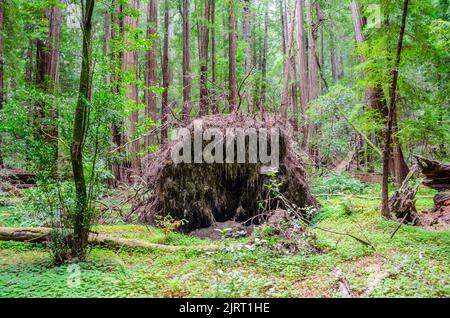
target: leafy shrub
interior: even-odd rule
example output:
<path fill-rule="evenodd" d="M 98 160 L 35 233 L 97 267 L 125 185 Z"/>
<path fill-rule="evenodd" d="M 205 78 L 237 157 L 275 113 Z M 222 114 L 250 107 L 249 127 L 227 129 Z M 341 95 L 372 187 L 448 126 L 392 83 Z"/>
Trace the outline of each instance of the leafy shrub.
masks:
<path fill-rule="evenodd" d="M 342 174 L 340 175 L 334 175 L 330 177 L 326 178 L 318 178 L 314 181 L 313 192 L 320 194 L 329 194 L 352 193 L 361 193 L 366 188 L 366 184 L 354 178 L 347 174 Z"/>

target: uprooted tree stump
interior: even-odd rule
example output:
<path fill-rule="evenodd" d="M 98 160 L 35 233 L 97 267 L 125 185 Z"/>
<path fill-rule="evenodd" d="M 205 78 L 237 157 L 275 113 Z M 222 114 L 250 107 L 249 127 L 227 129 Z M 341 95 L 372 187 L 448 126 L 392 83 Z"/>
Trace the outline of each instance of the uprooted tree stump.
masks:
<path fill-rule="evenodd" d="M 139 217 L 141 221 L 154 224 L 159 217 L 169 215 L 176 220 L 188 220 L 179 230 L 186 232 L 211 226 L 217 222 L 223 222 L 231 220 L 249 225 L 251 223 L 257 224 L 263 220 L 258 217 L 265 210 L 284 208 L 282 201 L 277 199 L 272 188 L 267 184 L 279 184 L 279 192 L 292 203 L 301 208 L 317 207 L 317 202 L 311 194 L 307 177 L 300 154 L 295 150 L 290 126 L 275 116 L 270 114 L 252 116 L 238 113 L 229 115 L 218 114 L 200 118 L 185 127 L 192 140 L 191 145 L 192 157 L 194 155 L 196 127 L 201 126 L 203 130 L 213 127 L 226 136 L 212 153 L 215 155 L 222 150 L 225 158 L 229 143 L 234 145 L 233 161 L 206 163 L 176 163 L 173 159 L 173 154 L 180 139 L 176 139 L 145 158 L 145 176 L 147 191 L 140 204 Z M 236 155 L 238 150 L 237 145 L 239 141 L 236 135 L 227 135 L 227 131 L 232 128 L 251 129 L 259 130 L 277 128 L 279 132 L 279 168 L 275 175 L 261 172 L 265 165 L 259 162 L 250 162 L 250 155 L 260 150 L 261 144 L 256 148 L 249 148 L 249 136 L 245 136 L 245 163 L 236 163 Z M 212 142 L 202 140 L 203 149 Z M 270 141 L 267 146 L 267 153 L 273 150 Z M 304 217 L 311 217 L 307 212 Z"/>
<path fill-rule="evenodd" d="M 419 188 L 419 185 L 413 188 L 409 186 L 409 181 L 416 171 L 418 166 L 414 166 L 409 172 L 399 189 L 397 190 L 389 200 L 389 207 L 392 214 L 398 219 L 402 220 L 402 224 L 404 222 L 414 225 L 418 224 L 420 218 L 416 209 L 416 201 L 415 197 Z"/>
<path fill-rule="evenodd" d="M 426 177 L 423 183 L 426 186 L 439 191 L 440 192 L 434 196 L 434 207 L 431 211 L 426 211 L 425 215 L 422 219 L 422 223 L 425 225 L 432 225 L 438 222 L 443 222 L 450 226 L 450 163 L 441 163 L 438 161 L 425 158 L 421 156 L 415 156 L 422 173 Z"/>

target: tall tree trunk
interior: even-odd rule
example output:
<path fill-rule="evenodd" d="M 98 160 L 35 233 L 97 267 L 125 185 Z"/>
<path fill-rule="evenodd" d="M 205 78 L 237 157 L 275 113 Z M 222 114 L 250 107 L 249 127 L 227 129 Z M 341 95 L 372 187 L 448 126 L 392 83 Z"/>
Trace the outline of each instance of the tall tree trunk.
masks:
<path fill-rule="evenodd" d="M 234 0 L 230 0 L 229 7 L 229 107 L 231 112 L 237 112 L 237 95 L 236 62 L 236 39 L 235 28 L 236 24 L 235 17 L 235 4 Z"/>
<path fill-rule="evenodd" d="M 261 85 L 260 96 L 260 100 L 258 108 L 261 111 L 263 111 L 265 107 L 266 102 L 267 72 L 267 65 L 268 43 L 268 9 L 266 6 L 265 10 L 264 21 L 264 31 L 263 50 L 261 62 L 261 82 L 260 87 Z"/>
<path fill-rule="evenodd" d="M 245 76 L 249 76 L 253 70 L 253 65 L 252 42 L 252 36 L 251 11 L 251 7 L 250 0 L 244 0 L 243 7 L 243 36 L 245 44 L 245 66 L 244 64 L 245 72 Z M 248 111 L 251 112 L 252 110 L 252 99 L 250 90 L 245 93 L 244 99 L 248 106 Z"/>
<path fill-rule="evenodd" d="M 127 99 L 136 105 L 139 104 L 139 97 L 137 83 L 139 76 L 138 69 L 139 71 L 138 62 L 138 52 L 136 51 L 124 51 L 122 58 L 122 68 L 124 72 L 129 72 L 133 74 L 133 81 L 129 84 L 126 95 Z M 134 110 L 130 115 L 129 120 L 131 125 L 129 131 L 128 138 L 131 142 L 130 152 L 131 154 L 131 170 L 132 174 L 136 175 L 140 174 L 140 170 L 141 168 L 139 155 L 140 147 L 139 139 L 135 136 L 139 119 L 139 115 L 138 110 Z M 129 29 L 131 33 L 137 29 L 139 25 L 139 19 L 133 15 L 138 14 L 140 7 L 140 0 L 128 0 L 127 10 L 133 13 L 124 17 L 124 26 L 123 33 L 125 47 L 130 47 L 133 41 Z"/>
<path fill-rule="evenodd" d="M 200 74 L 200 116 L 204 116 L 208 114 L 209 107 L 208 98 L 208 59 L 209 37 L 209 28 L 210 8 L 210 4 L 209 0 L 205 0 L 203 10 L 203 18 L 199 26 L 199 52 Z"/>
<path fill-rule="evenodd" d="M 385 143 L 383 151 L 383 170 L 382 193 L 382 215 L 389 218 L 391 218 L 389 206 L 388 186 L 389 166 L 393 128 L 396 115 L 396 103 L 398 78 L 403 42 L 405 31 L 409 0 L 404 0 L 402 19 L 400 32 L 397 47 L 396 57 L 394 66 L 392 70 L 392 81 L 389 92 L 390 102 L 389 100 L 388 114 L 386 122 Z"/>
<path fill-rule="evenodd" d="M 308 61 L 309 71 L 309 100 L 315 100 L 318 96 L 318 87 L 317 66 L 317 62 L 316 58 L 317 54 L 317 30 L 314 30 L 316 26 L 313 21 L 313 4 L 314 0 L 308 0 L 308 22 L 309 26 L 308 31 L 308 43 L 309 47 L 308 52 L 309 63 Z"/>
<path fill-rule="evenodd" d="M 210 0 L 211 4 L 210 21 L 211 19 L 211 76 L 212 76 L 211 80 L 214 86 L 217 80 L 216 59 L 216 37 L 215 16 L 216 12 L 215 7 L 215 0 Z M 214 114 L 220 113 L 219 112 L 217 101 L 218 101 L 215 94 L 212 94 L 211 99 L 211 109 Z"/>
<path fill-rule="evenodd" d="M 337 82 L 339 78 L 338 60 L 336 46 L 335 35 L 336 27 L 332 20 L 329 31 L 330 37 L 330 60 L 332 75 L 333 82 Z"/>
<path fill-rule="evenodd" d="M 299 116 L 298 97 L 299 88 L 297 74 L 297 67 L 295 59 L 295 49 L 293 46 L 290 60 L 291 58 L 291 67 L 292 77 L 291 75 L 292 84 L 291 91 L 292 99 L 293 123 L 293 129 L 297 132 L 299 128 L 298 124 L 299 120 Z M 292 32 L 295 32 L 295 17 L 292 22 L 294 31 Z M 293 41 L 295 41 L 295 37 L 293 34 Z M 296 13 L 297 12 L 294 12 L 294 17 Z"/>
<path fill-rule="evenodd" d="M 161 140 L 162 144 L 167 143 L 168 139 L 168 126 L 167 128 L 168 120 L 168 94 L 170 78 L 169 52 L 169 5 L 168 0 L 165 0 L 164 17 L 164 35 L 163 58 L 162 68 L 163 84 L 163 88 L 161 114 Z"/>
<path fill-rule="evenodd" d="M 3 108 L 4 98 L 4 34 L 3 36 L 4 28 L 4 1 L 0 0 L 0 114 Z M 2 139 L 1 132 L 0 133 L 0 168 L 2 168 L 4 164 L 3 155 L 2 143 Z"/>
<path fill-rule="evenodd" d="M 396 136 L 397 124 L 397 117 L 395 113 L 394 118 L 394 123 L 393 127 L 394 131 L 393 140 L 393 154 L 395 155 L 390 158 L 389 169 L 392 174 L 395 178 L 397 184 L 400 186 L 409 171 L 408 167 L 404 159 L 402 150 Z M 389 116 L 386 103 L 384 101 L 383 92 L 382 87 L 378 86 L 376 87 L 367 87 L 365 94 L 366 101 L 370 108 L 379 112 L 385 117 Z M 361 17 L 359 1 L 355 0 L 351 2 L 351 9 L 355 35 L 355 40 L 358 45 L 362 45 L 366 40 L 363 33 L 364 21 L 366 20 Z M 359 57 L 360 62 L 364 63 L 366 59 L 362 54 Z M 364 73 L 363 76 L 367 76 Z"/>
<path fill-rule="evenodd" d="M 281 25 L 282 41 L 282 45 L 283 57 L 286 53 L 286 30 L 284 8 L 284 0 L 279 0 L 280 19 Z"/>
<path fill-rule="evenodd" d="M 324 35 L 322 23 L 322 16 L 320 6 L 320 1 L 316 0 L 315 4 L 316 12 L 316 18 L 317 24 L 316 28 L 318 32 L 318 36 L 315 36 L 319 39 L 320 43 L 320 52 L 318 49 L 318 59 L 317 64 L 319 64 L 320 72 L 324 73 L 323 72 L 324 64 Z M 319 85 L 319 89 L 318 87 L 319 92 L 323 92 L 324 90 L 324 86 L 320 80 L 318 84 Z"/>
<path fill-rule="evenodd" d="M 182 10 L 183 24 L 183 89 L 183 102 L 182 119 L 185 124 L 189 121 L 189 115 L 191 108 L 191 95 L 192 89 L 191 66 L 191 27 L 190 4 L 190 0 L 182 0 L 183 2 Z"/>
<path fill-rule="evenodd" d="M 158 32 L 158 0 L 149 0 L 148 6 L 147 27 L 147 37 L 152 43 L 151 48 L 147 51 L 146 56 L 145 83 L 146 88 L 144 94 L 144 99 L 146 107 L 145 116 L 156 123 L 157 119 L 157 97 L 154 88 L 158 86 L 157 70 L 158 64 L 158 42 L 157 38 Z M 149 147 L 156 144 L 156 138 L 154 133 L 150 133 L 145 136 L 145 146 L 147 152 Z"/>
<path fill-rule="evenodd" d="M 304 9 L 303 0 L 300 0 L 297 6 L 297 41 L 298 55 L 297 55 L 299 70 L 300 98 L 301 104 L 302 125 L 303 141 L 302 145 L 304 149 L 308 143 L 308 129 L 306 112 L 307 110 L 309 99 L 309 84 L 307 64 L 307 57 L 305 41 L 304 22 Z"/>
<path fill-rule="evenodd" d="M 281 105 L 280 109 L 283 118 L 286 122 L 288 119 L 289 95 L 289 84 L 291 64 L 291 59 L 293 52 L 293 45 L 295 18 L 297 4 L 296 0 L 294 7 L 294 9 L 291 15 L 291 23 L 289 24 L 288 37 L 288 43 L 286 49 L 287 50 L 285 56 L 284 64 L 283 87 Z"/>
<path fill-rule="evenodd" d="M 59 84 L 59 67 L 60 63 L 59 56 L 60 37 L 61 33 L 62 15 L 61 7 L 53 6 L 44 10 L 44 15 L 49 24 L 47 38 L 37 40 L 36 51 L 36 84 L 45 94 L 55 94 Z M 54 178 L 57 174 L 58 160 L 58 111 L 56 107 L 42 100 L 38 102 L 38 127 L 40 136 L 50 149 L 51 154 L 51 158 L 49 162 L 45 163 L 49 168 L 50 173 Z"/>
<path fill-rule="evenodd" d="M 73 238 L 74 244 L 73 255 L 81 259 L 85 258 L 89 231 L 88 200 L 85 177 L 84 178 L 83 155 L 83 146 L 88 127 L 88 110 L 91 93 L 92 52 L 92 18 L 95 4 L 95 0 L 84 0 L 82 16 L 82 48 L 82 66 L 80 74 L 80 82 L 79 93 L 75 113 L 73 133 L 73 139 L 71 147 L 71 157 L 76 197 L 76 207 L 74 219 L 74 236 Z"/>
<path fill-rule="evenodd" d="M 114 46 L 110 46 L 111 52 L 111 93 L 117 96 L 120 92 L 120 86 L 121 79 L 120 72 L 117 67 L 117 66 L 121 61 L 120 45 L 118 45 L 121 40 L 123 32 L 122 31 L 123 26 L 121 22 L 122 18 L 122 6 L 118 4 L 118 0 L 112 0 L 111 25 L 112 23 L 111 32 L 111 39 Z M 111 127 L 111 136 L 113 147 L 117 151 L 119 155 L 118 157 L 122 157 L 124 150 L 124 146 L 126 142 L 126 137 L 123 131 L 123 118 L 116 118 Z M 113 185 L 116 185 L 121 182 L 126 181 L 127 177 L 126 162 L 114 162 L 112 166 L 112 171 L 114 178 Z"/>

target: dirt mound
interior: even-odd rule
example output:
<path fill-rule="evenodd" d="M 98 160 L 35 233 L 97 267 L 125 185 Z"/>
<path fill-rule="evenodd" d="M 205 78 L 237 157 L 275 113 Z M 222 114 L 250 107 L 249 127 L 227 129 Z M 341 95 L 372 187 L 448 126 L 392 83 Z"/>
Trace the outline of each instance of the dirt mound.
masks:
<path fill-rule="evenodd" d="M 202 129 L 213 128 L 222 133 L 226 138 L 221 146 L 215 149 L 214 153 L 228 151 L 229 142 L 234 145 L 234 160 L 238 151 L 238 137 L 227 135 L 227 129 L 234 128 L 263 130 L 270 131 L 274 128 L 279 131 L 279 162 L 278 171 L 275 175 L 263 173 L 264 164 L 249 160 L 255 151 L 261 151 L 261 143 L 256 149 L 249 146 L 250 136 L 245 136 L 245 163 L 216 163 L 174 163 L 173 156 L 178 140 L 162 146 L 158 151 L 147 156 L 144 167 L 147 190 L 140 204 L 140 220 L 154 225 L 156 215 L 170 215 L 176 219 L 184 219 L 188 221 L 180 230 L 187 232 L 197 229 L 209 227 L 218 222 L 234 221 L 248 225 L 252 223 L 257 224 L 262 220 L 258 217 L 262 210 L 271 210 L 283 207 L 283 202 L 274 197 L 274 192 L 280 191 L 287 199 L 298 207 L 317 206 L 317 202 L 311 194 L 308 181 L 301 157 L 295 150 L 291 127 L 273 115 L 267 114 L 262 118 L 239 113 L 228 115 L 219 114 L 203 117 L 185 127 L 193 139 L 195 139 L 196 127 L 201 124 Z M 274 149 L 270 142 L 266 149 L 268 153 Z M 208 142 L 203 142 L 203 147 L 208 146 Z M 195 147 L 194 141 L 191 150 Z"/>

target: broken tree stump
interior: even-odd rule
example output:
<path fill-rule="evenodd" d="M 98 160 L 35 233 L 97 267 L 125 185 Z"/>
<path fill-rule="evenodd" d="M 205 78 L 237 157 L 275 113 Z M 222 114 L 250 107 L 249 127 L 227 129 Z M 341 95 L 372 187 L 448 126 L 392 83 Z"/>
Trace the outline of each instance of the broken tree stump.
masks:
<path fill-rule="evenodd" d="M 415 206 L 416 202 L 415 197 L 419 188 L 419 185 L 413 188 L 409 187 L 409 181 L 414 174 L 417 169 L 417 166 L 414 166 L 409 172 L 401 186 L 393 195 L 389 200 L 389 207 L 392 214 L 398 219 L 413 225 L 417 224 L 419 220 L 419 216 Z"/>
<path fill-rule="evenodd" d="M 432 226 L 438 224 L 442 224 L 447 228 L 450 224 L 450 163 L 442 163 L 438 161 L 425 158 L 421 156 L 415 156 L 419 167 L 422 173 L 426 178 L 423 182 L 424 185 L 439 191 L 440 192 L 434 196 L 434 208 L 429 211 L 424 211 L 425 215 L 420 219 L 423 226 Z"/>

